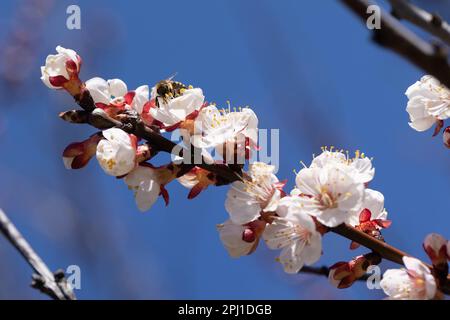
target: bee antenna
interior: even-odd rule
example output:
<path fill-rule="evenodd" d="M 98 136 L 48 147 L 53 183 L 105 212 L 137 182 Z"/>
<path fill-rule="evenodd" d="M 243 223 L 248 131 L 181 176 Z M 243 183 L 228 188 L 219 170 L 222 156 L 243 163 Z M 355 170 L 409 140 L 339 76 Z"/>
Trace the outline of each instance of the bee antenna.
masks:
<path fill-rule="evenodd" d="M 178 72 L 173 73 L 170 77 L 169 77 L 165 80 L 170 81 L 172 80 L 177 76 Z"/>

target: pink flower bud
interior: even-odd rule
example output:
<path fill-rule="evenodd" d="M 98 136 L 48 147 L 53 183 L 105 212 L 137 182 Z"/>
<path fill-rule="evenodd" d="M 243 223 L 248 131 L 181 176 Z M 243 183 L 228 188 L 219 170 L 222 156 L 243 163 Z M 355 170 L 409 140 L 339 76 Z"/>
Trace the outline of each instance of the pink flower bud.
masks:
<path fill-rule="evenodd" d="M 242 235 L 242 240 L 246 242 L 251 243 L 255 241 L 256 237 L 255 231 L 250 228 L 245 228 Z"/>
<path fill-rule="evenodd" d="M 359 256 L 348 262 L 339 262 L 330 267 L 329 274 L 329 279 L 332 285 L 336 287 L 341 289 L 350 287 L 355 281 L 361 278 L 366 274 L 367 270 L 370 265 L 376 265 L 380 263 L 381 259 L 379 255 L 372 253 L 367 254 Z"/>
<path fill-rule="evenodd" d="M 355 278 L 348 262 L 342 262 L 338 262 L 332 266 L 330 268 L 328 277 L 331 284 L 336 287 L 341 289 L 350 287 L 356 279 Z"/>
<path fill-rule="evenodd" d="M 438 266 L 447 264 L 449 257 L 447 253 L 448 242 L 445 238 L 438 234 L 432 233 L 427 236 L 424 241 L 423 246 L 425 251 L 431 260 L 434 266 Z"/>
<path fill-rule="evenodd" d="M 66 148 L 63 152 L 63 158 L 64 164 L 67 169 L 78 169 L 83 168 L 96 153 L 96 149 L 99 142 L 103 137 L 99 134 L 94 134 L 89 138 L 85 141 L 72 143 L 66 147 Z"/>
<path fill-rule="evenodd" d="M 443 139 L 444 143 L 447 148 L 450 148 L 450 126 L 448 127 L 444 130 L 443 137 Z"/>
<path fill-rule="evenodd" d="M 74 96 L 81 93 L 82 85 L 78 77 L 81 66 L 81 59 L 74 50 L 68 49 L 59 46 L 56 48 L 57 54 L 55 55 L 48 55 L 46 61 L 45 66 L 41 66 L 41 79 L 45 85 L 51 89 L 65 89 Z"/>

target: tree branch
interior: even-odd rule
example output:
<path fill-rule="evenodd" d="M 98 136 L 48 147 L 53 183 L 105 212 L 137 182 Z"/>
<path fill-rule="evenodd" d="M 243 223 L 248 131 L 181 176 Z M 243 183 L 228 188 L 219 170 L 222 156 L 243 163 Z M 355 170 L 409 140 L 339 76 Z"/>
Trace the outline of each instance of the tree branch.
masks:
<path fill-rule="evenodd" d="M 65 280 L 64 276 L 64 272 L 57 271 L 54 275 L 49 269 L 42 259 L 37 254 L 10 220 L 4 212 L 0 209 L 0 231 L 19 252 L 36 273 L 33 276 L 32 286 L 56 300 L 72 300 L 76 299 L 72 289 Z"/>
<path fill-rule="evenodd" d="M 448 45 L 450 45 L 450 25 L 439 16 L 436 14 L 432 14 L 412 4 L 405 0 L 389 0 L 392 7 L 392 12 L 395 17 L 406 20 L 412 23 L 426 31 L 431 34 L 439 38 L 443 41 Z"/>
<path fill-rule="evenodd" d="M 450 66 L 447 57 L 447 52 L 446 48 L 437 44 L 433 45 L 425 41 L 401 24 L 398 20 L 388 13 L 382 10 L 381 15 L 381 29 L 373 29 L 373 40 L 380 45 L 393 51 L 402 56 L 429 74 L 435 77 L 446 86 L 450 89 Z M 368 17 L 367 10 L 369 6 L 374 4 L 368 0 L 341 0 L 341 2 L 351 9 L 354 13 L 358 15 L 365 23 Z"/>
<path fill-rule="evenodd" d="M 176 145 L 174 142 L 164 137 L 158 132 L 147 126 L 140 120 L 133 120 L 132 116 L 123 115 L 120 121 L 110 117 L 104 112 L 96 110 L 88 90 L 84 90 L 82 95 L 74 98 L 85 111 L 77 110 L 63 112 L 59 116 L 64 120 L 73 123 L 86 123 L 99 129 L 106 129 L 112 127 L 117 127 L 135 135 L 140 138 L 147 140 L 149 144 L 158 150 L 177 155 L 181 148 L 186 151 L 186 149 Z M 407 256 L 408 254 L 353 227 L 347 224 L 343 224 L 329 230 L 333 232 L 358 243 L 370 249 L 384 258 L 398 264 L 403 265 L 403 256 Z M 203 158 L 203 163 L 196 165 L 216 174 L 217 176 L 222 178 L 227 184 L 241 179 L 240 175 L 227 165 L 209 164 L 205 163 Z M 304 267 L 301 272 L 328 276 L 329 268 L 325 267 L 318 268 L 310 267 Z M 445 294 L 450 294 L 450 279 L 448 276 L 446 281 L 443 285 L 441 289 Z M 367 279 L 362 276 L 361 280 Z M 195 165 L 187 165 L 188 167 Z M 349 1 L 354 4 L 355 2 Z"/>
<path fill-rule="evenodd" d="M 332 232 L 340 235 L 346 238 L 356 242 L 376 252 L 383 258 L 389 260 L 398 264 L 403 265 L 403 256 L 410 256 L 410 255 L 394 247 L 367 234 L 347 224 L 343 224 L 331 229 Z"/>
<path fill-rule="evenodd" d="M 315 275 L 319 276 L 323 276 L 328 278 L 330 270 L 330 268 L 326 266 L 316 267 L 307 266 L 303 266 L 299 273 Z M 365 281 L 368 279 L 369 275 L 368 276 L 367 274 L 362 277 L 355 280 L 359 281 Z"/>
<path fill-rule="evenodd" d="M 366 247 L 379 254 L 383 258 L 404 266 L 403 259 L 404 256 L 412 256 L 392 246 L 369 235 L 347 224 L 342 224 L 334 228 L 331 228 L 331 231 L 353 241 L 354 241 Z M 447 279 L 440 289 L 446 294 L 450 294 L 450 275 L 448 275 Z M 428 266 L 430 270 L 433 268 L 429 264 L 423 263 Z"/>
<path fill-rule="evenodd" d="M 84 88 L 81 94 L 74 97 L 79 106 L 83 108 L 83 111 L 79 110 L 74 110 L 61 113 L 58 115 L 64 120 L 73 123 L 86 123 L 97 128 L 102 130 L 113 127 L 121 128 L 125 131 L 145 140 L 158 151 L 162 151 L 179 156 L 181 152 L 191 154 L 190 164 L 182 164 L 187 172 L 192 167 L 197 166 L 214 173 L 221 179 L 220 184 L 227 184 L 241 180 L 241 172 L 233 170 L 230 166 L 222 164 L 209 163 L 201 156 L 201 163 L 195 163 L 195 155 L 201 155 L 200 150 L 191 145 L 189 150 L 184 147 L 173 142 L 143 123 L 141 119 L 137 119 L 122 113 L 121 121 L 110 117 L 104 112 L 98 112 L 94 102 L 88 90 Z"/>

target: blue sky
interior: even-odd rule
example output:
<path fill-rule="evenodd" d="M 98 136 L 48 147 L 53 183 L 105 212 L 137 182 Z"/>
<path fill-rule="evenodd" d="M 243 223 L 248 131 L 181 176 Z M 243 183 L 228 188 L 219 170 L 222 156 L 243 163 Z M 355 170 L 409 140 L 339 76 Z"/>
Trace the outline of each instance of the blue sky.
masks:
<path fill-rule="evenodd" d="M 90 127 L 68 125 L 58 120 L 57 113 L 76 106 L 64 93 L 50 91 L 41 83 L 39 67 L 57 45 L 75 49 L 83 58 L 82 78 L 86 80 L 95 76 L 124 79 L 130 88 L 155 82 L 177 72 L 177 80 L 203 88 L 207 99 L 223 105 L 227 99 L 235 105 L 250 105 L 258 115 L 261 128 L 280 130 L 280 179 L 289 178 L 288 188 L 293 187 L 293 169 L 297 169 L 324 145 L 334 145 L 350 150 L 360 149 L 375 159 L 376 175 L 371 187 L 382 192 L 393 226 L 383 233 L 388 242 L 423 259 L 422 239 L 431 231 L 449 235 L 447 199 L 449 191 L 448 153 L 440 138 L 431 139 L 431 132 L 419 133 L 408 127 L 404 90 L 422 76 L 422 72 L 395 55 L 371 44 L 367 29 L 337 1 L 199 1 L 124 1 L 100 1 L 50 1 L 40 17 L 28 16 L 20 6 L 30 6 L 34 1 L 2 1 L 0 5 L 0 43 L 28 43 L 13 62 L 0 52 L 2 79 L 1 87 L 0 144 L 3 150 L 0 162 L 0 203 L 52 269 L 77 263 L 82 269 L 82 289 L 77 292 L 79 298 L 137 298 L 216 299 L 221 298 L 264 299 L 379 299 L 382 292 L 368 290 L 362 283 L 344 291 L 331 288 L 326 279 L 303 275 L 286 275 L 275 261 L 276 253 L 261 246 L 254 255 L 236 260 L 229 258 L 218 237 L 214 226 L 227 218 L 224 203 L 227 188 L 211 188 L 192 201 L 186 199 L 187 191 L 177 184 L 168 185 L 172 203 L 166 208 L 161 201 L 147 214 L 139 213 L 124 183 L 105 175 L 94 161 L 83 171 L 66 171 L 63 166 L 60 153 L 68 143 L 83 139 L 94 131 Z M 0 241 L 0 298 L 43 298 L 28 287 L 30 270 L 5 241 Z M 324 241 L 324 254 L 318 265 L 349 259 L 365 250 L 350 253 L 347 240 L 328 234 Z M 82 14 L 82 30 L 66 30 L 66 7 L 78 3 Z M 6 66 L 15 64 L 25 76 L 12 86 L 4 82 Z M 448 8 L 448 2 L 434 1 L 432 5 Z M 383 269 L 393 265 L 384 262 Z"/>

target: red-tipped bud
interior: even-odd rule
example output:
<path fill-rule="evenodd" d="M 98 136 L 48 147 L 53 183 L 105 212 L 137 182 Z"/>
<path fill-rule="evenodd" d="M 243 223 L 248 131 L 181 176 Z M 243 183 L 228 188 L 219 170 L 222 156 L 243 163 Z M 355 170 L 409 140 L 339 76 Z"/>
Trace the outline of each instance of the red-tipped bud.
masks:
<path fill-rule="evenodd" d="M 216 182 L 216 175 L 204 169 L 197 167 L 195 167 L 187 173 L 177 179 L 182 185 L 190 190 L 188 195 L 188 199 L 192 199 L 197 196 L 210 185 L 214 185 Z"/>
<path fill-rule="evenodd" d="M 96 153 L 96 149 L 99 142 L 102 138 L 102 135 L 99 133 L 93 135 L 85 141 L 72 143 L 66 147 L 63 153 L 63 158 L 64 164 L 67 169 L 80 169 L 87 165 L 89 161 Z"/>
<path fill-rule="evenodd" d="M 56 49 L 57 53 L 54 55 L 49 55 L 46 60 L 45 66 L 41 66 L 41 79 L 45 85 L 52 89 L 66 89 L 73 97 L 82 93 L 83 86 L 78 76 L 81 68 L 81 59 L 75 51 L 58 46 Z"/>
<path fill-rule="evenodd" d="M 347 288 L 351 286 L 354 282 L 363 277 L 366 273 L 369 266 L 378 264 L 381 262 L 381 258 L 376 254 L 370 253 L 368 254 L 359 256 L 348 262 L 339 262 L 330 267 L 329 274 L 329 280 L 331 284 L 340 289 Z"/>
<path fill-rule="evenodd" d="M 344 288 L 350 287 L 356 279 L 355 278 L 350 268 L 350 264 L 347 262 L 345 262 L 341 261 L 343 262 L 338 262 L 332 266 L 330 268 L 328 277 L 331 284 L 336 287 L 341 289 Z"/>
<path fill-rule="evenodd" d="M 446 147 L 449 148 L 450 148 L 450 126 L 448 127 L 444 130 L 443 137 L 443 141 Z"/>
<path fill-rule="evenodd" d="M 425 251 L 431 260 L 432 264 L 435 266 L 439 266 L 446 265 L 449 258 L 447 250 L 449 245 L 449 243 L 445 238 L 440 235 L 435 233 L 430 233 L 425 239 L 423 245 Z"/>

